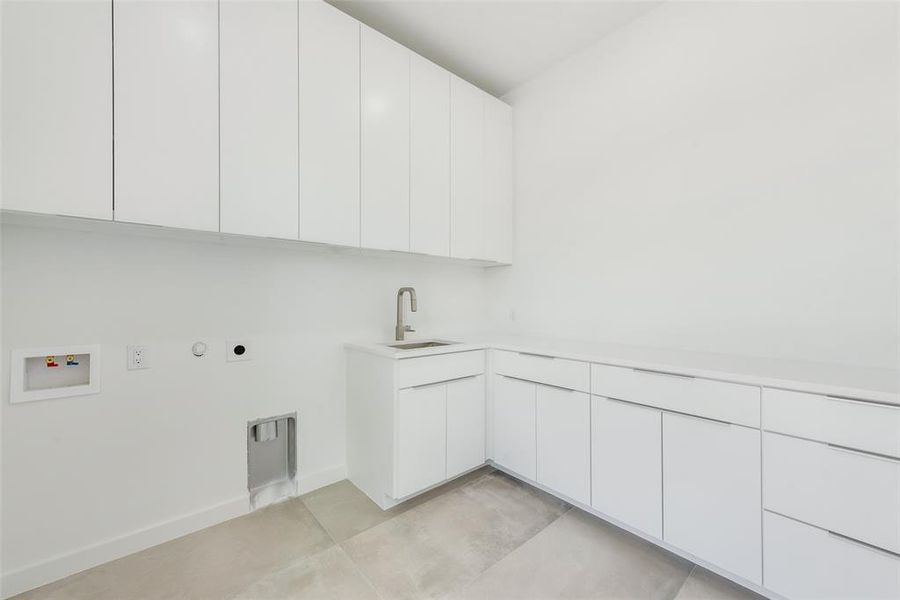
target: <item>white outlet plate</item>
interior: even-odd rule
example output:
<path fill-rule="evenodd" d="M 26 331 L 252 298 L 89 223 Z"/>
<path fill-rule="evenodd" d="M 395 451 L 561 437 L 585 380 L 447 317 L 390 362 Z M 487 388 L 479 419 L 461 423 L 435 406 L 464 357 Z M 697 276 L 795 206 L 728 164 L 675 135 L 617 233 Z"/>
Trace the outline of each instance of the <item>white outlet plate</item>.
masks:
<path fill-rule="evenodd" d="M 252 359 L 252 346 L 247 340 L 234 340 L 226 342 L 226 362 L 247 361 Z"/>
<path fill-rule="evenodd" d="M 150 367 L 148 350 L 146 346 L 138 345 L 131 345 L 127 347 L 127 366 L 128 370 L 135 370 L 146 369 Z"/>

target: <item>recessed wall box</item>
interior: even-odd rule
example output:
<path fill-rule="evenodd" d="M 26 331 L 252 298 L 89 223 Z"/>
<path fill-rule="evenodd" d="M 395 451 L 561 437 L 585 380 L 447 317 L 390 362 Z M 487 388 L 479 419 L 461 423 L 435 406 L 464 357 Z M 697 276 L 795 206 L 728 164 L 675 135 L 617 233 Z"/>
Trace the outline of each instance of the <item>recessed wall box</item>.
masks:
<path fill-rule="evenodd" d="M 10 404 L 41 400 L 93 394 L 100 392 L 100 345 L 73 345 L 13 350 L 11 354 L 10 385 Z"/>

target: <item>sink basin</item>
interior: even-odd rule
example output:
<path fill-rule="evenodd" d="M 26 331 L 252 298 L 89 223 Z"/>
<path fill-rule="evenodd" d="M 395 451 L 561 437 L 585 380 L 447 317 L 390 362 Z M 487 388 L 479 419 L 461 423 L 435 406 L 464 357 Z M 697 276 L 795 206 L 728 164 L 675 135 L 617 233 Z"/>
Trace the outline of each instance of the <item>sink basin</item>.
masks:
<path fill-rule="evenodd" d="M 400 350 L 410 350 L 428 348 L 447 346 L 458 342 L 427 340 L 428 341 L 408 342 L 402 342 L 387 344 L 389 347 Z"/>

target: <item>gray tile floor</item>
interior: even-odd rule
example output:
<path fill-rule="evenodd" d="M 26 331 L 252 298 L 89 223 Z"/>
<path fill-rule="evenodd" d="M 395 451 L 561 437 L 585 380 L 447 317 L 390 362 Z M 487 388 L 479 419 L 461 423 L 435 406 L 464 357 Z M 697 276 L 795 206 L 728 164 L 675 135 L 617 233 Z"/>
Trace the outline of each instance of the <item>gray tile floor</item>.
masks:
<path fill-rule="evenodd" d="M 20 600 L 67 599 L 306 599 L 503 598 L 529 599 L 580 598 L 671 600 L 753 600 L 759 597 L 719 577 L 497 471 L 482 469 L 389 511 L 382 511 L 346 480 L 288 502 L 282 503 L 97 567 L 16 597 Z"/>

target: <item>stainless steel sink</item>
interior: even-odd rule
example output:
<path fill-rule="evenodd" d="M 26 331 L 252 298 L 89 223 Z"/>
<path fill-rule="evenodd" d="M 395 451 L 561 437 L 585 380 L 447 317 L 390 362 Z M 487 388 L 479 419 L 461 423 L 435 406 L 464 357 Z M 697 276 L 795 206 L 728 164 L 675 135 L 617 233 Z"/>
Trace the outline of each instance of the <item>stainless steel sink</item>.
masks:
<path fill-rule="evenodd" d="M 429 340 L 428 341 L 410 342 L 404 342 L 393 344 L 386 344 L 390 347 L 400 350 L 408 350 L 428 348 L 447 346 L 458 342 L 441 341 Z"/>

